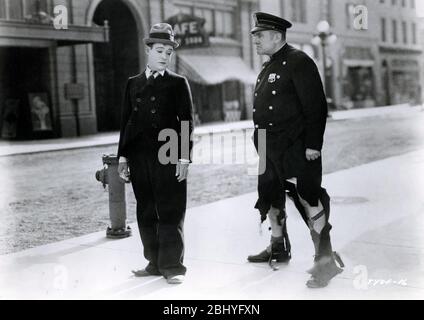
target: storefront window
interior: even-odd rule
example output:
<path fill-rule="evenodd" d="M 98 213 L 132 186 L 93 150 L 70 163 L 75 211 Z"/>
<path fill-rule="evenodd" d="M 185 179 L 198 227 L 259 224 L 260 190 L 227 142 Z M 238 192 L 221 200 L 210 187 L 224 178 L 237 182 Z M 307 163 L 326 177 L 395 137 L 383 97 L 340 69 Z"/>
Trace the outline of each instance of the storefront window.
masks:
<path fill-rule="evenodd" d="M 394 104 L 411 103 L 418 103 L 420 99 L 419 76 L 418 72 L 406 71 L 394 71 L 392 75 L 393 75 L 393 92 L 392 94 Z"/>
<path fill-rule="evenodd" d="M 348 67 L 348 73 L 347 80 L 345 84 L 345 93 L 349 100 L 353 102 L 355 107 L 369 107 L 371 102 L 373 105 L 374 97 L 374 84 L 372 68 L 370 67 Z"/>

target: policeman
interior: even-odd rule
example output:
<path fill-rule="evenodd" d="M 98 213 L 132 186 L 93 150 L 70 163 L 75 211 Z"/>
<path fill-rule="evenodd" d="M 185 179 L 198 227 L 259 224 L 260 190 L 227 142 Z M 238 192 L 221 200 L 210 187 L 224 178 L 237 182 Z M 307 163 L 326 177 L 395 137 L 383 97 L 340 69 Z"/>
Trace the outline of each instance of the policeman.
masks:
<path fill-rule="evenodd" d="M 325 189 L 321 188 L 322 174 L 321 152 L 327 116 L 327 103 L 320 76 L 314 61 L 303 52 L 294 48 L 286 43 L 286 30 L 292 26 L 290 22 L 276 16 L 258 11 L 254 16 L 255 25 L 251 32 L 254 44 L 259 55 L 264 55 L 270 58 L 264 65 L 257 79 L 254 95 L 253 119 L 255 127 L 254 139 L 256 150 L 260 143 L 266 143 L 266 156 L 260 155 L 260 161 L 266 164 L 265 172 L 258 176 L 258 199 L 255 206 L 259 211 L 263 222 L 268 216 L 271 227 L 271 242 L 268 248 L 256 255 L 249 256 L 247 261 L 254 262 L 288 262 L 291 257 L 291 248 L 286 226 L 285 193 L 293 200 L 297 209 L 309 228 L 315 248 L 314 267 L 309 271 L 311 278 L 306 285 L 311 288 L 325 287 L 332 278 L 343 270 L 337 266 L 336 261 L 343 267 L 340 257 L 332 250 L 329 233 L 331 229 L 329 221 L 330 199 Z M 258 140 L 260 128 L 266 130 L 266 142 Z"/>
<path fill-rule="evenodd" d="M 186 268 L 183 264 L 184 253 L 183 226 L 186 208 L 186 196 L 187 190 L 186 181 L 192 145 L 190 138 L 193 129 L 192 106 L 192 98 L 187 80 L 167 69 L 174 51 L 178 44 L 174 39 L 174 33 L 170 24 L 160 23 L 152 27 L 148 38 L 144 39 L 146 45 L 147 65 L 144 72 L 128 80 L 126 88 L 122 111 L 120 139 L 118 149 L 119 165 L 118 170 L 121 175 L 130 176 L 137 203 L 137 220 L 145 257 L 149 263 L 144 269 L 132 272 L 137 276 L 163 275 L 171 285 L 181 283 L 184 279 Z M 161 134 L 164 129 L 174 133 L 179 143 L 171 145 L 170 153 L 178 149 L 175 161 L 168 163 L 160 158 L 160 151 L 169 141 L 162 141 Z"/>

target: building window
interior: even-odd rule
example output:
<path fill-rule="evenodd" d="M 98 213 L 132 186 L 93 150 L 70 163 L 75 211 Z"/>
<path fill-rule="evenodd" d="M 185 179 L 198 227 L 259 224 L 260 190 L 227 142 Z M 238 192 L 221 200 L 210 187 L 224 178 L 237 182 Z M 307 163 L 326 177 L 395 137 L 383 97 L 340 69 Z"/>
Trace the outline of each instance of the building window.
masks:
<path fill-rule="evenodd" d="M 415 9 L 415 0 L 411 0 L 411 8 Z"/>
<path fill-rule="evenodd" d="M 397 0 L 392 0 L 392 5 L 395 6 L 397 5 Z"/>
<path fill-rule="evenodd" d="M 413 44 L 417 44 L 417 28 L 415 23 L 413 23 L 412 26 L 412 40 Z"/>
<path fill-rule="evenodd" d="M 43 11 L 44 12 L 49 13 L 48 10 L 47 0 L 24 0 L 23 5 L 24 3 L 24 11 L 25 17 L 28 16 L 32 15 L 37 12 L 39 11 Z"/>
<path fill-rule="evenodd" d="M 291 18 L 293 22 L 302 23 L 307 23 L 306 13 L 306 6 L 305 1 L 307 0 L 291 0 L 291 11 L 292 13 Z"/>
<path fill-rule="evenodd" d="M 206 32 L 210 35 L 213 34 L 213 23 L 214 19 L 213 14 L 214 14 L 212 10 L 211 9 L 203 8 L 195 8 L 194 11 L 194 15 L 205 19 L 205 23 L 204 27 Z"/>
<path fill-rule="evenodd" d="M 385 18 L 381 18 L 381 38 L 383 42 L 386 42 L 387 40 L 387 35 L 386 24 L 386 20 Z"/>
<path fill-rule="evenodd" d="M 215 29 L 214 36 L 218 37 L 229 38 L 234 38 L 235 34 L 234 29 L 235 31 L 234 22 L 234 16 L 233 12 L 217 10 L 215 12 Z"/>
<path fill-rule="evenodd" d="M 235 23 L 234 12 L 226 11 L 224 13 L 224 18 L 225 28 L 224 37 L 233 38 L 235 38 Z"/>
<path fill-rule="evenodd" d="M 392 22 L 393 42 L 393 43 L 397 43 L 398 41 L 398 37 L 397 32 L 398 34 L 397 26 L 397 22 L 398 21 L 394 20 Z"/>
<path fill-rule="evenodd" d="M 9 18 L 12 20 L 22 20 L 23 18 L 23 4 L 21 0 L 16 1 L 16 0 L 14 1 L 9 1 Z"/>
<path fill-rule="evenodd" d="M 407 23 L 406 22 L 402 22 L 402 26 L 403 40 L 404 44 L 407 44 L 408 40 L 407 25 Z"/>
<path fill-rule="evenodd" d="M 31 16 L 40 11 L 46 12 L 48 14 L 52 15 L 51 8 L 51 0 L 0 0 L 0 19 L 22 20 Z"/>
<path fill-rule="evenodd" d="M 235 38 L 235 16 L 234 11 L 230 10 L 220 9 L 213 9 L 195 6 L 177 5 L 176 6 L 179 12 L 200 17 L 205 19 L 205 30 L 210 36 L 228 38 Z"/>
<path fill-rule="evenodd" d="M 402 0 L 402 7 L 406 7 L 406 0 Z"/>
<path fill-rule="evenodd" d="M 355 4 L 351 3 L 347 3 L 346 6 L 345 15 L 346 13 L 346 25 L 347 29 L 352 29 L 352 28 L 354 21 L 355 8 Z"/>
<path fill-rule="evenodd" d="M 5 19 L 7 18 L 6 11 L 6 0 L 0 0 L 0 19 Z"/>
<path fill-rule="evenodd" d="M 327 0 L 326 14 L 326 18 L 330 25 L 334 27 L 335 26 L 334 15 L 333 8 L 334 10 L 334 4 L 333 0 Z"/>

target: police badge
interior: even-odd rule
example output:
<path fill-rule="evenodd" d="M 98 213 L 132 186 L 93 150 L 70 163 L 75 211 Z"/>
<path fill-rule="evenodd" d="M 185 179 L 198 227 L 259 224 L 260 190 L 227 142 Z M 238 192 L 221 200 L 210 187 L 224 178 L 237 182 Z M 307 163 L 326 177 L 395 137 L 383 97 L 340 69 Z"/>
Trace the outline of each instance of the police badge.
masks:
<path fill-rule="evenodd" d="M 276 80 L 276 73 L 273 73 L 269 75 L 268 82 L 270 83 L 274 83 Z"/>

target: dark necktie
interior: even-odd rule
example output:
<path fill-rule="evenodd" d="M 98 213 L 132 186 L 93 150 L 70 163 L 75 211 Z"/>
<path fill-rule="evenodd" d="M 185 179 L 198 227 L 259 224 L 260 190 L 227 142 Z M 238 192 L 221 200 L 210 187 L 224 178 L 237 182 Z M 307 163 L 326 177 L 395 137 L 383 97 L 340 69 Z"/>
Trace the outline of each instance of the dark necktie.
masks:
<path fill-rule="evenodd" d="M 155 79 L 159 73 L 156 71 L 154 71 L 152 70 L 149 77 L 148 77 L 147 81 L 147 85 L 153 85 Z"/>

